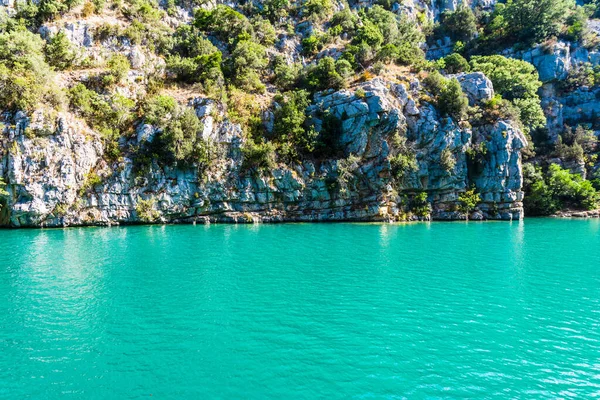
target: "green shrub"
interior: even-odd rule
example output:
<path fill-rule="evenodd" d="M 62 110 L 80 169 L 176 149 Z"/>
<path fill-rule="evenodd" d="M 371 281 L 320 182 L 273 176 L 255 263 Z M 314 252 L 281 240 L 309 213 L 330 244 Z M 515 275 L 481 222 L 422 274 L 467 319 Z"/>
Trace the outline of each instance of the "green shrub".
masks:
<path fill-rule="evenodd" d="M 72 66 L 76 56 L 75 52 L 71 43 L 63 31 L 60 31 L 52 37 L 48 42 L 45 47 L 46 61 L 52 66 L 60 70 L 66 69 Z"/>
<path fill-rule="evenodd" d="M 284 90 L 289 90 L 293 89 L 296 85 L 298 81 L 301 67 L 298 63 L 288 64 L 283 56 L 275 56 L 273 63 L 274 79 L 274 83 L 279 89 Z"/>
<path fill-rule="evenodd" d="M 41 104 L 48 104 L 54 107 L 60 107 L 63 102 L 63 93 L 54 82 L 54 75 L 44 57 L 44 42 L 40 37 L 26 30 L 19 30 L 8 32 L 0 33 L 0 109 L 7 110 L 21 110 L 32 111 Z"/>
<path fill-rule="evenodd" d="M 213 35 L 219 39 L 234 46 L 240 36 L 248 38 L 253 35 L 253 28 L 250 22 L 244 15 L 225 5 L 220 4 L 211 10 L 200 8 L 196 9 L 194 20 L 194 26 L 199 29 L 202 33 Z"/>
<path fill-rule="evenodd" d="M 302 6 L 302 12 L 305 17 L 312 20 L 316 21 L 320 21 L 324 20 L 330 16 L 333 11 L 333 4 L 331 0 L 305 0 Z"/>
<path fill-rule="evenodd" d="M 567 170 L 555 164 L 551 164 L 545 176 L 540 168 L 536 168 L 530 164 L 525 164 L 523 169 L 524 179 L 524 183 L 523 187 L 525 192 L 524 207 L 527 215 L 550 215 L 564 208 L 587 209 L 594 209 L 598 207 L 599 198 L 598 193 L 591 182 L 583 179 L 578 174 L 573 174 Z"/>
<path fill-rule="evenodd" d="M 37 5 L 37 13 L 36 18 L 38 22 L 43 22 L 51 20 L 66 12 L 81 2 L 77 0 L 41 0 Z"/>
<path fill-rule="evenodd" d="M 446 86 L 448 80 L 440 73 L 436 69 L 426 76 L 423 80 L 423 84 L 426 89 L 434 96 L 439 96 L 442 92 L 442 91 Z"/>
<path fill-rule="evenodd" d="M 113 53 L 107 62 L 107 66 L 108 70 L 102 77 L 102 83 L 107 86 L 109 86 L 120 83 L 126 78 L 130 70 L 131 66 L 129 61 L 127 57 L 119 53 Z"/>
<path fill-rule="evenodd" d="M 276 141 L 282 145 L 282 149 L 285 150 L 283 156 L 291 160 L 296 159 L 298 152 L 305 153 L 309 153 L 314 151 L 317 139 L 317 135 L 312 128 L 306 125 L 306 109 L 310 104 L 309 93 L 303 90 L 296 90 L 277 95 L 275 99 L 279 107 L 275 108 L 273 135 Z"/>
<path fill-rule="evenodd" d="M 260 78 L 268 64 L 268 60 L 265 47 L 259 44 L 249 40 L 244 40 L 237 43 L 228 61 L 228 74 L 232 82 L 244 90 L 262 92 L 265 87 Z"/>
<path fill-rule="evenodd" d="M 135 208 L 138 218 L 143 222 L 148 223 L 152 223 L 157 221 L 160 216 L 159 210 L 156 210 L 156 202 L 154 198 L 150 198 L 145 200 L 139 199 L 137 203 Z"/>
<path fill-rule="evenodd" d="M 358 21 L 357 15 L 348 7 L 347 7 L 334 14 L 330 21 L 330 23 L 333 28 L 338 27 L 342 28 L 340 33 L 346 33 L 352 36 L 355 34 L 356 29 Z"/>
<path fill-rule="evenodd" d="M 455 79 L 450 79 L 442 89 L 438 101 L 438 107 L 442 115 L 454 117 L 457 120 L 465 119 L 468 108 L 468 98 L 463 92 L 459 82 Z"/>
<path fill-rule="evenodd" d="M 477 33 L 477 23 L 476 18 L 471 9 L 468 5 L 461 4 L 461 5 L 455 12 L 444 12 L 441 17 L 440 29 L 445 35 L 450 36 L 453 40 L 468 41 L 474 37 Z"/>
<path fill-rule="evenodd" d="M 267 0 L 262 3 L 263 8 L 262 9 L 261 14 L 274 23 L 278 22 L 280 19 L 285 18 L 288 14 L 290 6 L 289 0 Z"/>
<path fill-rule="evenodd" d="M 492 56 L 475 56 L 471 58 L 471 66 L 474 71 L 481 71 L 492 81 L 495 91 L 504 98 L 512 102 L 520 111 L 520 119 L 526 129 L 530 131 L 544 126 L 546 122 L 540 103 L 540 99 L 537 93 L 542 84 L 539 80 L 538 74 L 534 66 L 525 61 L 508 58 L 498 55 Z"/>
<path fill-rule="evenodd" d="M 265 46 L 271 46 L 274 44 L 277 37 L 276 31 L 272 24 L 270 23 L 268 19 L 264 19 L 259 16 L 255 16 L 251 21 L 253 27 L 255 39 L 261 44 Z"/>
<path fill-rule="evenodd" d="M 454 155 L 451 150 L 446 148 L 441 151 L 440 156 L 440 165 L 446 172 L 451 173 L 454 169 L 456 165 L 456 159 Z"/>
<path fill-rule="evenodd" d="M 495 94 L 493 98 L 483 104 L 482 109 L 484 113 L 484 117 L 488 123 L 494 123 L 499 120 L 514 121 L 519 126 L 521 125 L 520 114 L 520 110 L 510 102 L 502 98 L 499 94 Z"/>
<path fill-rule="evenodd" d="M 244 170 L 249 170 L 256 173 L 266 172 L 272 170 L 275 166 L 275 146 L 270 142 L 255 143 L 252 139 L 249 139 L 242 148 L 243 159 L 242 168 Z"/>
<path fill-rule="evenodd" d="M 9 195 L 9 193 L 5 190 L 6 186 L 6 184 L 2 178 L 0 178 L 0 212 L 2 209 L 3 203 L 5 200 Z"/>
<path fill-rule="evenodd" d="M 478 40 L 477 50 L 488 54 L 499 48 L 503 48 L 517 44 L 529 46 L 535 43 L 540 43 L 546 40 L 559 35 L 565 26 L 565 22 L 574 9 L 575 2 L 568 0 L 508 0 L 503 4 L 499 4 L 489 18 L 489 22 L 485 25 L 483 33 Z"/>
<path fill-rule="evenodd" d="M 426 218 L 430 215 L 431 211 L 431 206 L 428 200 L 427 192 L 419 192 L 411 198 L 410 204 L 410 208 L 411 212 L 417 216 L 422 218 Z"/>
<path fill-rule="evenodd" d="M 391 143 L 393 152 L 397 153 L 390 157 L 390 165 L 392 177 L 398 182 L 402 181 L 407 174 L 418 169 L 418 165 L 414 149 L 409 145 L 406 137 L 397 134 L 392 137 Z"/>
<path fill-rule="evenodd" d="M 367 19 L 357 30 L 356 36 L 354 37 L 353 42 L 355 44 L 365 43 L 372 47 L 378 48 L 384 41 L 384 36 L 378 27 L 378 26 L 373 23 Z"/>
<path fill-rule="evenodd" d="M 136 106 L 134 101 L 116 93 L 111 97 L 105 97 L 93 91 L 86 88 L 83 84 L 78 83 L 69 90 L 70 106 L 84 118 L 91 127 L 97 130 L 101 133 L 105 146 L 105 152 L 110 159 L 117 159 L 120 155 L 120 151 L 118 141 L 121 135 L 132 128 L 134 118 L 133 109 Z"/>
<path fill-rule="evenodd" d="M 322 42 L 319 36 L 313 34 L 301 40 L 302 50 L 303 54 L 308 55 L 312 55 L 316 54 L 320 50 L 321 50 L 323 46 Z"/>
<path fill-rule="evenodd" d="M 145 142 L 140 149 L 140 162 L 137 168 L 143 170 L 154 157 L 160 165 L 173 165 L 186 168 L 206 163 L 207 145 L 201 135 L 203 127 L 194 110 L 186 107 L 181 107 L 171 96 L 159 95 L 146 100 L 142 107 L 142 117 L 145 123 L 152 125 L 158 132 L 156 136 L 151 143 Z"/>
<path fill-rule="evenodd" d="M 590 181 L 583 180 L 578 174 L 573 174 L 565 169 L 561 169 L 557 164 L 551 164 L 548 173 L 548 185 L 553 196 L 559 201 L 562 206 L 569 206 L 586 209 L 593 209 L 597 207 L 598 203 L 598 196 Z"/>
<path fill-rule="evenodd" d="M 481 201 L 480 195 L 476 192 L 475 188 L 471 188 L 460 194 L 458 198 L 459 204 L 459 210 L 464 213 L 468 215 Z"/>
<path fill-rule="evenodd" d="M 305 68 L 302 74 L 303 75 L 302 80 L 304 86 L 308 89 L 313 91 L 324 90 L 331 88 L 338 89 L 345 87 L 346 83 L 342 76 L 336 71 L 336 63 L 332 57 L 322 57 L 316 65 L 312 64 Z"/>
<path fill-rule="evenodd" d="M 443 58 L 444 63 L 445 67 L 444 66 L 445 71 L 449 74 L 456 74 L 464 72 L 470 72 L 470 66 L 468 62 L 464 57 L 457 53 L 453 53 Z"/>
<path fill-rule="evenodd" d="M 167 57 L 167 70 L 174 78 L 177 81 L 189 83 L 202 83 L 208 91 L 212 88 L 222 86 L 223 82 L 223 76 L 221 68 L 222 58 L 222 53 L 209 41 L 191 27 L 183 25 L 175 32 L 173 45 Z"/>

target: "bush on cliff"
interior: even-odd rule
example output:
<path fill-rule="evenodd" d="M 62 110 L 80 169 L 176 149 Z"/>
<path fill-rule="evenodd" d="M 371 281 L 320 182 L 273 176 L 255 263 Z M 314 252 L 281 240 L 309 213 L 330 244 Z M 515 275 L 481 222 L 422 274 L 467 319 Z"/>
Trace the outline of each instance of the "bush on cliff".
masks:
<path fill-rule="evenodd" d="M 498 55 L 492 56 L 473 56 L 470 63 L 473 71 L 482 71 L 492 82 L 495 91 L 519 109 L 520 115 L 520 119 L 527 131 L 535 130 L 544 126 L 546 122 L 544 114 L 540 104 L 540 99 L 537 93 L 542 84 L 539 80 L 538 73 L 533 65 L 525 61 L 508 58 Z"/>
<path fill-rule="evenodd" d="M 507 0 L 506 3 L 498 3 L 490 18 L 489 23 L 485 25 L 484 33 L 481 38 L 480 48 L 488 51 L 498 47 L 520 43 L 527 45 L 541 42 L 553 36 L 557 36 L 563 29 L 567 18 L 574 8 L 574 2 L 570 0 Z"/>
<path fill-rule="evenodd" d="M 0 178 L 0 211 L 2 208 L 3 202 L 5 198 L 10 194 L 5 190 L 6 184 L 2 178 Z"/>
<path fill-rule="evenodd" d="M 317 135 L 313 128 L 306 124 L 306 109 L 310 105 L 309 94 L 306 90 L 296 90 L 277 95 L 274 100 L 279 106 L 275 108 L 273 134 L 275 139 L 280 145 L 280 149 L 283 156 L 289 160 L 296 159 L 299 153 L 309 153 L 315 150 Z"/>
<path fill-rule="evenodd" d="M 468 215 L 481 201 L 481 196 L 477 193 L 475 188 L 471 188 L 460 194 L 458 198 L 459 204 L 459 210 L 464 213 Z"/>
<path fill-rule="evenodd" d="M 54 74 L 45 60 L 44 51 L 45 42 L 38 36 L 26 30 L 22 30 L 0 33 L 0 110 L 19 110 L 32 111 L 42 104 L 47 104 L 57 107 L 63 104 L 64 97 L 63 93 L 54 82 Z"/>
<path fill-rule="evenodd" d="M 76 54 L 71 43 L 64 32 L 60 31 L 49 40 L 45 47 L 45 51 L 47 62 L 56 69 L 63 70 L 71 67 L 75 59 Z"/>
<path fill-rule="evenodd" d="M 177 81 L 188 83 L 201 83 L 208 90 L 216 86 L 218 87 L 223 84 L 223 75 L 221 70 L 222 54 L 213 44 L 194 28 L 186 25 L 182 25 L 176 30 L 171 48 L 166 51 L 167 57 L 166 61 L 167 65 L 167 70 L 173 77 Z"/>
<path fill-rule="evenodd" d="M 447 82 L 447 83 L 441 91 L 438 101 L 438 106 L 442 115 L 451 116 L 457 120 L 465 119 L 468 108 L 468 98 L 463 92 L 459 82 L 453 78 Z"/>
<path fill-rule="evenodd" d="M 461 5 L 456 11 L 452 12 L 447 11 L 442 14 L 439 28 L 437 30 L 437 35 L 447 35 L 457 42 L 457 40 L 465 42 L 473 38 L 477 33 L 477 21 L 473 12 L 469 6 L 465 6 L 461 4 Z"/>
<path fill-rule="evenodd" d="M 188 167 L 206 163 L 206 144 L 201 135 L 203 125 L 192 108 L 182 107 L 172 97 L 161 95 L 149 99 L 142 105 L 142 113 L 144 122 L 153 126 L 158 132 L 151 142 L 144 142 L 140 150 L 141 159 L 148 163 L 153 157 L 162 165 L 174 165 Z M 137 167 L 145 167 L 148 165 L 141 165 Z"/>

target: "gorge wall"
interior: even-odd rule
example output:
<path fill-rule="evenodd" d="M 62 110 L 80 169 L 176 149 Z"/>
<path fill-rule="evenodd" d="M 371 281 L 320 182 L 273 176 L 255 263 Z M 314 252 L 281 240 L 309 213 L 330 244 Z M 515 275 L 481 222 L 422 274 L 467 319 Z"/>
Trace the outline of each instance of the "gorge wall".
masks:
<path fill-rule="evenodd" d="M 126 157 L 122 163 L 108 163 L 103 158 L 103 145 L 97 134 L 68 114 L 57 115 L 56 120 L 45 120 L 41 111 L 30 117 L 21 114 L 4 116 L 9 140 L 4 141 L 0 155 L 0 175 L 8 176 L 9 196 L 2 223 L 13 227 L 87 225 L 145 222 L 219 222 L 338 221 L 346 220 L 389 221 L 420 218 L 412 212 L 415 194 L 426 192 L 433 219 L 462 219 L 467 216 L 459 210 L 458 195 L 471 186 L 475 186 L 484 201 L 470 218 L 517 219 L 522 217 L 522 178 L 520 149 L 527 144 L 523 134 L 507 120 L 471 127 L 460 127 L 450 118 L 442 118 L 433 105 L 419 101 L 420 81 L 396 83 L 375 79 L 347 90 L 321 94 L 314 109 L 331 110 L 340 121 L 344 158 L 316 162 L 309 159 L 300 164 L 278 167 L 268 173 L 260 173 L 243 168 L 243 156 L 240 148 L 244 140 L 240 128 L 219 113 L 219 105 L 211 100 L 196 98 L 190 103 L 204 124 L 203 135 L 219 148 L 219 159 L 210 169 L 201 173 L 193 169 L 159 168 L 155 163 L 148 174 L 140 176 L 135 173 L 132 160 Z M 416 165 L 401 178 L 395 179 L 389 159 L 400 150 L 393 145 L 398 136 L 406 139 L 405 145 L 415 155 Z M 491 98 L 494 89 L 482 73 L 461 76 L 462 84 L 473 103 Z M 489 152 L 478 165 L 471 165 L 465 151 L 475 143 L 485 143 Z M 146 140 L 154 134 L 152 126 L 140 125 L 135 140 Z M 444 167 L 441 159 L 443 154 L 452 160 Z M 89 182 L 97 175 L 102 181 Z"/>

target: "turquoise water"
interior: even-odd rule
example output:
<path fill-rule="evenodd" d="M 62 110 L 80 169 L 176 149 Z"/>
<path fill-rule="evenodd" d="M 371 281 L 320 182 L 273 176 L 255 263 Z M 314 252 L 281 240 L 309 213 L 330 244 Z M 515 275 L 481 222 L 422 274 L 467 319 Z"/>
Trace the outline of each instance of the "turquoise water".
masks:
<path fill-rule="evenodd" d="M 541 398 L 600 396 L 600 221 L 533 219 L 518 223 L 444 223 L 397 225 L 357 224 L 302 224 L 247 226 L 181 226 L 0 231 L 0 399 L 83 399 L 250 399 Z"/>

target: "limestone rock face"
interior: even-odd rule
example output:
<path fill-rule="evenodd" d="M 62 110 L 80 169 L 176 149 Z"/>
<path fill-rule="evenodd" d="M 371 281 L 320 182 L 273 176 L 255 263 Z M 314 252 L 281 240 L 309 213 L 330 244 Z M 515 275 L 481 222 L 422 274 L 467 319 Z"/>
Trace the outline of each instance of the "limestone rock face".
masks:
<path fill-rule="evenodd" d="M 454 76 L 459 82 L 463 91 L 467 96 L 471 106 L 480 104 L 490 100 L 494 97 L 494 89 L 491 81 L 481 72 L 476 72 L 472 73 L 466 73 L 458 74 Z"/>
<path fill-rule="evenodd" d="M 228 120 L 221 104 L 210 99 L 194 98 L 189 103 L 204 124 L 203 136 L 218 149 L 218 158 L 208 170 L 162 167 L 154 163 L 147 173 L 137 172 L 128 154 L 119 162 L 108 163 L 103 157 L 103 146 L 99 135 L 68 114 L 5 115 L 6 139 L 0 147 L 0 175 L 6 176 L 9 190 L 8 214 L 1 224 L 13 226 L 48 226 L 110 224 L 145 222 L 249 222 L 349 220 L 390 221 L 406 217 L 407 199 L 420 192 L 426 192 L 435 219 L 465 218 L 457 210 L 459 193 L 474 185 L 484 200 L 475 214 L 479 218 L 513 219 L 522 217 L 521 167 L 520 150 L 527 143 L 520 131 L 506 121 L 470 128 L 460 126 L 450 118 L 442 118 L 434 106 L 420 99 L 419 81 L 396 83 L 377 78 L 346 90 L 317 95 L 311 110 L 317 128 L 323 128 L 323 115 L 330 115 L 336 122 L 340 153 L 332 158 L 318 161 L 308 160 L 290 165 L 279 164 L 273 170 L 260 172 L 244 169 L 242 148 L 245 140 L 240 127 Z M 399 151 L 397 138 L 402 138 L 415 160 L 415 166 L 400 179 L 394 176 L 390 159 Z M 494 91 L 479 73 L 460 77 L 475 103 L 487 99 Z M 130 140 L 133 145 L 154 138 L 155 127 L 141 123 Z M 466 153 L 474 144 L 485 143 L 486 153 L 474 165 Z M 141 200 L 154 209 L 153 218 L 139 214 Z M 442 162 L 450 157 L 454 162 Z"/>
<path fill-rule="evenodd" d="M 9 149 L 3 148 L 1 153 L 0 176 L 5 175 L 10 183 L 8 189 L 10 193 L 9 205 L 10 209 L 10 219 L 2 223 L 13 226 L 39 226 L 44 224 L 49 215 L 66 211 L 62 208 L 79 202 L 78 190 L 84 183 L 89 173 L 103 154 L 103 147 L 96 134 L 79 121 L 75 120 L 68 114 L 58 114 L 56 120 L 43 122 L 39 116 L 35 119 L 36 113 L 31 119 L 19 114 L 14 118 L 12 127 L 8 126 L 8 137 L 12 138 Z"/>

